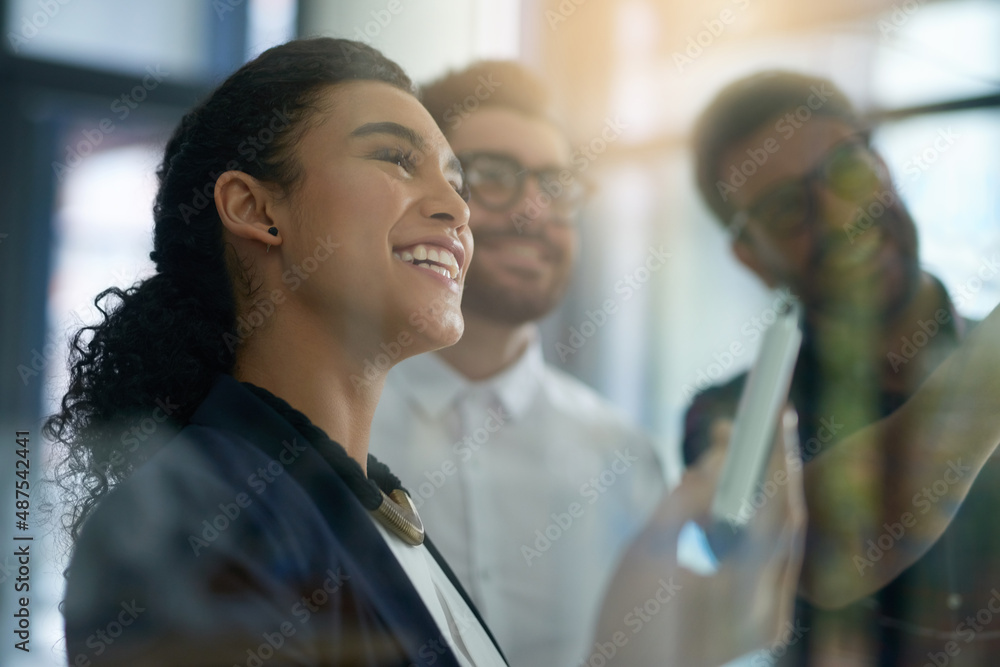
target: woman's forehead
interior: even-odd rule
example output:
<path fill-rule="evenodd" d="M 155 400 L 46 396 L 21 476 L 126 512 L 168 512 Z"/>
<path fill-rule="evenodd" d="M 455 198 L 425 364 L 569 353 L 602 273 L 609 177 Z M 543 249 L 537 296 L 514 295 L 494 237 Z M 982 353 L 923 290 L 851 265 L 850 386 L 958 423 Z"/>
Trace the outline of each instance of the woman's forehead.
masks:
<path fill-rule="evenodd" d="M 409 128 L 419 136 L 428 149 L 450 150 L 444 137 L 430 115 L 417 98 L 408 92 L 384 82 L 367 80 L 347 82 L 331 86 L 321 94 L 324 120 L 333 124 L 343 135 L 349 135 L 365 124 L 392 123 Z"/>

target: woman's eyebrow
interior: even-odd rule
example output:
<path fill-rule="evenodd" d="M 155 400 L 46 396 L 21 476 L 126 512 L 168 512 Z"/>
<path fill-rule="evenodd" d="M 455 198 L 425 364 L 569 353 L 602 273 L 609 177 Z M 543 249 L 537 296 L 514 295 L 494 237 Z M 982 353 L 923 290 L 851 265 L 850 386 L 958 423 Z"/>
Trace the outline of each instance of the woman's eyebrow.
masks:
<path fill-rule="evenodd" d="M 374 134 L 388 134 L 405 140 L 412 144 L 415 149 L 422 150 L 425 146 L 425 142 L 422 136 L 412 129 L 403 125 L 393 122 L 371 122 L 360 126 L 351 132 L 351 137 L 362 137 Z"/>

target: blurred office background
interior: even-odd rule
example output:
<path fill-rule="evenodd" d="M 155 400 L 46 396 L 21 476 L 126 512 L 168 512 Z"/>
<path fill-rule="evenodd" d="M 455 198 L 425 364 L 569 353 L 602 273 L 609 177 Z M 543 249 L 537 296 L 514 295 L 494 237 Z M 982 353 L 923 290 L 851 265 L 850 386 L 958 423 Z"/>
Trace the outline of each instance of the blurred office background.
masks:
<path fill-rule="evenodd" d="M 128 286 L 148 273 L 154 173 L 163 144 L 182 113 L 243 62 L 270 46 L 298 36 L 331 35 L 367 40 L 401 63 L 419 83 L 478 58 L 514 58 L 542 73 L 565 109 L 574 147 L 589 147 L 586 175 L 600 187 L 582 218 L 583 249 L 574 286 L 564 306 L 544 323 L 545 353 L 553 362 L 591 384 L 661 439 L 664 456 L 675 458 L 682 416 L 697 378 L 725 379 L 748 366 L 755 350 L 748 326 L 768 308 L 769 299 L 754 277 L 731 260 L 726 238 L 696 194 L 687 139 L 693 120 L 716 91 L 731 80 L 767 67 L 791 68 L 832 77 L 876 123 L 875 142 L 887 159 L 919 224 L 924 264 L 944 281 L 964 315 L 980 318 L 1000 300 L 1000 278 L 986 270 L 1000 253 L 1000 5 L 996 0 L 851 0 L 836 2 L 782 0 L 153 0 L 0 0 L 3 42 L 0 52 L 0 277 L 3 316 L 0 343 L 0 436 L 3 441 L 0 483 L 0 665 L 63 665 L 59 604 L 63 558 L 57 525 L 41 523 L 42 497 L 32 492 L 32 653 L 13 650 L 13 444 L 15 430 L 30 430 L 33 491 L 55 455 L 39 438 L 39 425 L 65 387 L 68 332 L 95 320 L 94 295 L 110 285 Z M 653 247 L 671 255 L 659 271 L 641 269 Z M 608 298 L 617 301 L 617 312 L 604 320 L 593 315 Z M 618 286 L 628 274 L 641 286 L 629 294 Z M 621 129 L 610 142 L 601 134 L 609 122 Z M 955 138 L 950 144 L 934 143 L 941 131 Z M 734 342 L 743 345 L 743 354 L 726 357 Z"/>

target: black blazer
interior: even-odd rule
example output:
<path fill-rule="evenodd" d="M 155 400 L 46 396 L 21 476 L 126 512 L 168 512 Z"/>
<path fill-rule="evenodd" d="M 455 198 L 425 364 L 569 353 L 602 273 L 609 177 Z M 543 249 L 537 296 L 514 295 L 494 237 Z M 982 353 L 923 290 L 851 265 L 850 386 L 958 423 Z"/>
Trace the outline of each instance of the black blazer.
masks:
<path fill-rule="evenodd" d="M 69 665 L 206 665 L 258 667 L 277 665 L 459 665 L 427 609 L 355 494 L 320 454 L 291 423 L 231 376 L 220 376 L 188 425 L 102 501 L 85 525 L 71 561 L 64 610 Z M 429 540 L 428 548 L 482 623 L 466 593 Z"/>

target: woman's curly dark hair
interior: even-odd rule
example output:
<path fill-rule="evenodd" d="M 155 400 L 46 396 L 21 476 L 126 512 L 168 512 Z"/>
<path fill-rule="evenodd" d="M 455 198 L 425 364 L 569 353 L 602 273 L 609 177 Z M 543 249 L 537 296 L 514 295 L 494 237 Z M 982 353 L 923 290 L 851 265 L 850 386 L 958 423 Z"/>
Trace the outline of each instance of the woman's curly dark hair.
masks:
<path fill-rule="evenodd" d="M 413 84 L 400 67 L 366 44 L 340 39 L 320 38 L 294 41 L 270 49 L 236 71 L 204 101 L 183 117 L 167 144 L 158 173 L 158 189 L 154 206 L 154 276 L 127 289 L 109 288 L 94 299 L 104 321 L 77 331 L 70 344 L 70 383 L 58 412 L 46 419 L 45 434 L 65 449 L 55 477 L 68 496 L 70 509 L 64 521 L 73 541 L 99 500 L 126 477 L 168 435 L 184 425 L 208 391 L 215 375 L 233 371 L 237 344 L 236 319 L 237 300 L 252 296 L 253 289 L 245 268 L 234 263 L 223 242 L 222 225 L 214 203 L 215 181 L 226 170 L 239 170 L 289 192 L 301 176 L 292 151 L 317 109 L 318 96 L 330 85 L 353 80 L 382 81 L 413 94 Z"/>

